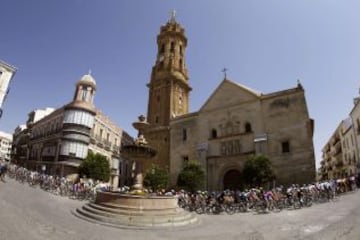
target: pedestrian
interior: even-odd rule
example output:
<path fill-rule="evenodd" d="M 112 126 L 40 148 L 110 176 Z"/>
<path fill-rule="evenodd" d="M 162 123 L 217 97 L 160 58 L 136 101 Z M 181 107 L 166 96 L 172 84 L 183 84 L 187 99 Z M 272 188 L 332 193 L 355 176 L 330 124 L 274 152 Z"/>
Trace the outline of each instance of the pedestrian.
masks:
<path fill-rule="evenodd" d="M 1 163 L 0 168 L 0 180 L 4 182 L 5 182 L 5 177 L 7 170 L 7 164 L 5 163 Z"/>

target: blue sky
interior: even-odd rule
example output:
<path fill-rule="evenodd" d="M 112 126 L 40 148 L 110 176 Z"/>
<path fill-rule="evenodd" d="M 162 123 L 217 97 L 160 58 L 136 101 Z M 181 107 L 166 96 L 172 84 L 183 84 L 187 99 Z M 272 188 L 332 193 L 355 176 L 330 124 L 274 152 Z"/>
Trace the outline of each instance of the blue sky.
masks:
<path fill-rule="evenodd" d="M 146 85 L 149 81 L 151 69 L 156 57 L 156 39 L 160 26 L 168 20 L 170 11 L 176 8 L 178 21 L 185 27 L 188 40 L 186 62 L 193 90 L 190 97 L 190 110 L 197 111 L 223 79 L 222 67 L 228 68 L 228 78 L 264 93 L 295 87 L 298 78 L 305 89 L 310 116 L 315 119 L 315 131 L 314 140 L 317 163 L 321 160 L 321 149 L 342 119 L 347 117 L 353 106 L 352 99 L 358 95 L 360 72 L 360 13 L 360 1 L 316 0 L 231 0 L 221 1 L 199 0 L 194 1 L 156 0 L 121 1 L 117 0 L 1 0 L 0 17 L 1 28 L 0 37 L 0 58 L 19 68 L 12 82 L 10 92 L 4 107 L 4 114 L 0 122 L 0 131 L 13 132 L 17 125 L 25 123 L 29 112 L 38 108 L 59 107 L 72 100 L 76 82 L 91 69 L 98 86 L 94 104 L 130 134 L 135 135 L 131 123 L 141 114 L 146 114 L 148 94 Z"/>

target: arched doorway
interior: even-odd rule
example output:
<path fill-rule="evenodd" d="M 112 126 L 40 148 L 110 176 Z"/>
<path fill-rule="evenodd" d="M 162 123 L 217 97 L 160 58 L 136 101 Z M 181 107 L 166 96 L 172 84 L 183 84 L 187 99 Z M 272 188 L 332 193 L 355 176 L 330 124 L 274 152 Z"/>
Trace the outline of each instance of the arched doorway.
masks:
<path fill-rule="evenodd" d="M 226 189 L 234 190 L 237 189 L 242 189 L 241 174 L 241 172 L 237 170 L 233 169 L 226 172 L 223 179 L 223 188 Z"/>

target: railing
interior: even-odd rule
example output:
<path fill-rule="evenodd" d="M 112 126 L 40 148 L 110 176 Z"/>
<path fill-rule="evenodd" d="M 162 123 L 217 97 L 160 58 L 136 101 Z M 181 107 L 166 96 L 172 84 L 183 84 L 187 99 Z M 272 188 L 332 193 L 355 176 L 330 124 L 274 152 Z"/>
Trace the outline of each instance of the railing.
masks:
<path fill-rule="evenodd" d="M 104 148 L 109 151 L 111 149 L 112 143 L 110 141 L 106 140 L 102 141 L 104 142 Z"/>

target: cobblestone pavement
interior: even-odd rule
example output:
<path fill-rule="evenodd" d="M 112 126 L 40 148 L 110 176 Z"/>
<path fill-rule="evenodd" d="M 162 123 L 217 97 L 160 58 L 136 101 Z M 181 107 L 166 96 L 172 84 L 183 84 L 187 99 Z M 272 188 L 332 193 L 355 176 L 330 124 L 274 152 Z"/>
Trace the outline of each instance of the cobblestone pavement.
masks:
<path fill-rule="evenodd" d="M 149 240 L 154 239 L 158 240 L 167 239 L 204 239 L 209 240 L 213 239 L 220 240 L 235 239 L 250 240 L 285 239 L 330 240 L 337 239 L 360 240 L 360 191 L 343 195 L 339 201 L 322 204 L 299 210 L 286 210 L 279 213 L 260 214 L 248 213 L 241 213 L 233 215 L 199 215 L 200 223 L 190 227 L 161 230 L 137 230 L 113 228 L 91 223 L 80 219 L 72 215 L 71 211 L 81 206 L 85 203 L 54 195 L 7 178 L 7 183 L 0 182 L 0 240 L 64 240 L 96 240 L 129 239 Z"/>

